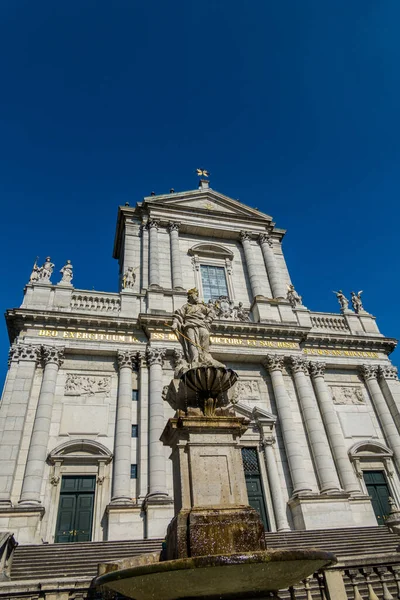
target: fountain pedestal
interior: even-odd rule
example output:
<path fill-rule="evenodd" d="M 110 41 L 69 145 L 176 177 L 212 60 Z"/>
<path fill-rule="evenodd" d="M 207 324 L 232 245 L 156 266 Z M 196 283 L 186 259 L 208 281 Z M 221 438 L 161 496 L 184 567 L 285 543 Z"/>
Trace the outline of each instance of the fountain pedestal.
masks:
<path fill-rule="evenodd" d="M 247 429 L 248 421 L 241 417 L 181 417 L 169 419 L 161 438 L 163 443 L 172 448 L 174 483 L 175 516 L 168 527 L 165 556 L 166 560 L 198 556 L 255 551 L 265 549 L 263 525 L 257 511 L 248 506 L 246 486 L 239 443 L 240 438 Z"/>

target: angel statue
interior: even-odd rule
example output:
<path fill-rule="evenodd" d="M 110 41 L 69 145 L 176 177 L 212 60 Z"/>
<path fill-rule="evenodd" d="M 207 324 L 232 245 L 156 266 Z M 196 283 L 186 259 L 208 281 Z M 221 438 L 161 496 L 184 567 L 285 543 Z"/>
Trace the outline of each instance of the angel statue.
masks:
<path fill-rule="evenodd" d="M 341 312 L 348 310 L 348 306 L 349 302 L 347 298 L 344 295 L 341 289 L 338 291 L 333 291 L 333 293 L 335 293 L 339 303 L 340 304 Z"/>
<path fill-rule="evenodd" d="M 362 302 L 361 298 L 361 294 L 364 292 L 362 290 L 357 293 L 357 295 L 353 290 L 351 293 L 351 301 L 354 311 L 357 313 L 364 311 Z"/>
<path fill-rule="evenodd" d="M 123 285 L 123 289 L 133 289 L 136 278 L 133 267 L 128 267 L 123 276 L 122 281 Z"/>

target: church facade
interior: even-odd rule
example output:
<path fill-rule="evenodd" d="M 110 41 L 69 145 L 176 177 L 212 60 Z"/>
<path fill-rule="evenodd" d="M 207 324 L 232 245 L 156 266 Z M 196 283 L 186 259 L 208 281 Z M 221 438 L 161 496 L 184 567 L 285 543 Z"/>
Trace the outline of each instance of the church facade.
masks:
<path fill-rule="evenodd" d="M 228 398 L 236 412 L 250 421 L 241 443 L 248 502 L 258 510 L 269 531 L 382 525 L 389 511 L 389 497 L 400 503 L 400 383 L 389 357 L 397 342 L 379 332 L 375 317 L 364 310 L 360 295 L 353 294 L 352 310 L 343 292 L 337 291 L 340 313 L 310 312 L 292 284 L 282 250 L 283 230 L 276 227 L 271 217 L 211 189 L 207 181 L 201 180 L 198 190 L 147 197 L 135 206 L 119 206 L 114 249 L 119 265 L 119 292 L 111 293 L 82 290 L 73 287 L 73 268 L 69 260 L 63 268 L 61 282 L 52 282 L 54 266 L 48 257 L 42 267 L 35 265 L 20 308 L 8 310 L 6 315 L 11 345 L 9 367 L 0 408 L 0 529 L 14 532 L 17 541 L 24 544 L 156 538 L 163 537 L 173 513 L 174 484 L 169 450 L 159 441 L 167 420 L 175 413 L 166 400 L 166 389 L 181 359 L 181 345 L 172 327 L 174 311 L 186 303 L 187 290 L 194 287 L 214 312 L 211 337 L 211 354 L 240 375 Z"/>

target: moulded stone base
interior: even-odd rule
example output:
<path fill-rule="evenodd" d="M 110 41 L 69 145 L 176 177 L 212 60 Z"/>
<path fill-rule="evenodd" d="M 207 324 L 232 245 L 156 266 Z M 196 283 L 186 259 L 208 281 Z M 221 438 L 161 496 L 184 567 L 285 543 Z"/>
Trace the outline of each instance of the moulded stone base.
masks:
<path fill-rule="evenodd" d="M 257 551 L 265 549 L 264 527 L 257 511 L 248 506 L 226 508 L 216 507 L 198 508 L 180 511 L 169 524 L 166 540 L 166 549 L 163 555 L 163 560 L 170 560 L 189 557 L 244 552 Z"/>
<path fill-rule="evenodd" d="M 118 505 L 109 504 L 107 507 L 108 521 L 107 540 L 121 540 L 144 539 L 144 533 L 145 515 L 140 506 Z"/>
<path fill-rule="evenodd" d="M 145 507 L 146 518 L 145 533 L 145 538 L 164 538 L 166 534 L 168 526 L 174 514 L 174 507 L 171 501 L 167 503 L 154 504 L 146 502 Z"/>
<path fill-rule="evenodd" d="M 371 523 L 368 518 L 368 508 L 372 506 L 368 498 L 357 502 L 357 509 L 352 500 L 345 493 L 340 495 L 311 495 L 292 498 L 289 502 L 296 530 L 324 529 L 350 527 L 376 525 L 376 521 Z M 365 516 L 364 517 L 362 523 L 356 518 L 356 514 L 357 510 L 361 510 Z"/>
<path fill-rule="evenodd" d="M 15 540 L 20 544 L 37 544 L 41 543 L 40 525 L 45 511 L 44 507 L 16 506 L 17 507 L 3 508 L 0 509 L 0 530 L 13 532 Z"/>

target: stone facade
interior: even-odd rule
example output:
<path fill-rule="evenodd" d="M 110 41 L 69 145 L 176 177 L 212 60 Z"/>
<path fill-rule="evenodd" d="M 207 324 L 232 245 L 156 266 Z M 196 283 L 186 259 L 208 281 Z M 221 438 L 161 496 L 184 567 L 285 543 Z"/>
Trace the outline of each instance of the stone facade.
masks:
<path fill-rule="evenodd" d="M 376 518 L 364 480 L 363 471 L 382 471 L 392 497 L 400 503 L 400 387 L 396 371 L 388 357 L 397 342 L 381 334 L 372 315 L 366 312 L 318 313 L 309 311 L 299 298 L 286 294 L 292 283 L 282 251 L 283 230 L 275 227 L 271 217 L 217 192 L 202 181 L 198 190 L 145 198 L 134 207 L 119 207 L 114 254 L 119 263 L 119 292 L 113 293 L 78 290 L 69 282 L 33 278 L 26 286 L 21 307 L 6 312 L 11 345 L 9 368 L 0 409 L 0 529 L 13 531 L 19 543 L 55 542 L 63 477 L 95 477 L 90 540 L 162 538 L 173 515 L 173 480 L 169 451 L 160 440 L 165 424 L 175 413 L 164 400 L 163 389 L 172 379 L 181 346 L 171 328 L 173 312 L 186 302 L 186 289 L 197 287 L 202 298 L 208 293 L 207 269 L 215 269 L 224 286 L 211 338 L 213 356 L 237 372 L 240 380 L 228 394 L 237 414 L 250 420 L 250 426 L 240 441 L 241 446 L 255 452 L 262 499 L 271 531 L 375 525 Z"/>

